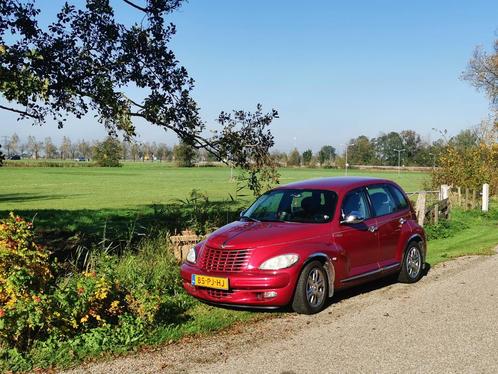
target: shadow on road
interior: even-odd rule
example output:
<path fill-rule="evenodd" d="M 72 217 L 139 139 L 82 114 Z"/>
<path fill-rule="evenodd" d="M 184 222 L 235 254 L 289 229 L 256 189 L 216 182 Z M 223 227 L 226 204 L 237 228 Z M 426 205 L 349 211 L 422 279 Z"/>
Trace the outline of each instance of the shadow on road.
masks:
<path fill-rule="evenodd" d="M 352 298 L 357 296 L 390 286 L 394 284 L 398 283 L 397 274 L 373 280 L 367 283 L 342 290 L 337 290 L 333 297 L 328 299 L 326 304 L 325 309 L 338 302 Z M 293 313 L 293 312 L 290 306 L 275 308 L 263 308 L 239 306 L 233 306 L 225 304 L 222 305 L 214 303 L 206 302 L 206 304 L 231 310 L 246 311 L 265 313 Z M 425 263 L 422 278 L 428 274 L 431 268 L 430 263 Z"/>

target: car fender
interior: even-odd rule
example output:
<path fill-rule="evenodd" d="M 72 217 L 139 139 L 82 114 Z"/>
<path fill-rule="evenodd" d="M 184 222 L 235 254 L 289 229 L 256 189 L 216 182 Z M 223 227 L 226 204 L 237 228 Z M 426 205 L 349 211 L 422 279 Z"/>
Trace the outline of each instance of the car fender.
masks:
<path fill-rule="evenodd" d="M 315 252 L 310 255 L 303 263 L 301 267 L 302 268 L 312 261 L 318 259 L 324 261 L 324 267 L 327 274 L 329 290 L 328 295 L 329 298 L 333 296 L 334 294 L 335 273 L 335 269 L 333 264 L 333 260 L 325 253 L 321 252 Z"/>
<path fill-rule="evenodd" d="M 405 252 L 407 248 L 408 243 L 415 240 L 422 244 L 422 251 L 423 259 L 425 262 L 426 252 L 426 245 L 425 236 L 421 227 L 417 225 L 415 225 L 411 222 L 404 228 L 400 237 L 400 241 L 398 245 L 397 257 L 400 263 L 402 263 L 404 259 Z"/>

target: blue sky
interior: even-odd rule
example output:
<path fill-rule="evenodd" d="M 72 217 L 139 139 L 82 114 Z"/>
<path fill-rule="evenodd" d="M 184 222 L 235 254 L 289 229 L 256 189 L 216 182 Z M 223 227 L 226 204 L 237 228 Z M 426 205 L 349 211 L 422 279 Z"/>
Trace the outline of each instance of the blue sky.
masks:
<path fill-rule="evenodd" d="M 253 110 L 259 101 L 267 109 L 276 108 L 281 116 L 272 126 L 277 148 L 286 151 L 295 146 L 302 150 L 310 148 L 316 151 L 324 144 L 331 144 L 339 148 L 350 138 L 363 134 L 376 137 L 381 132 L 413 129 L 426 137 L 437 138 L 432 128 L 447 129 L 453 134 L 477 123 L 488 114 L 488 100 L 459 78 L 476 45 L 482 45 L 490 51 L 498 29 L 498 1 L 346 1 L 277 1 L 191 0 L 170 18 L 178 27 L 172 46 L 178 58 L 196 81 L 194 95 L 201 109 L 202 118 L 212 127 L 220 110 L 242 109 Z M 22 137 L 31 134 L 41 137 L 51 135 L 55 140 L 65 135 L 75 138 L 101 138 L 105 133 L 90 117 L 79 122 L 75 121 L 60 131 L 53 123 L 39 129 L 15 122 L 9 114 L 0 113 L 0 135 L 8 135 L 15 131 Z M 149 125 L 139 124 L 140 139 L 146 141 L 177 142 L 175 137 Z M 122 18 L 128 18 L 134 13 L 118 0 L 113 0 Z M 45 17 L 62 2 L 58 0 L 45 9 Z"/>

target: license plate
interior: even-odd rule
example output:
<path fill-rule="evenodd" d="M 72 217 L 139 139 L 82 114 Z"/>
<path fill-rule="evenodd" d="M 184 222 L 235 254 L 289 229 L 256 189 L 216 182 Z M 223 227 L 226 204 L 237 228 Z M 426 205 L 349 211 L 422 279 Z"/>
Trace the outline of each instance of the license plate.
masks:
<path fill-rule="evenodd" d="M 229 285 L 228 278 L 216 277 L 192 274 L 191 283 L 195 286 L 218 289 L 227 290 L 229 289 Z"/>

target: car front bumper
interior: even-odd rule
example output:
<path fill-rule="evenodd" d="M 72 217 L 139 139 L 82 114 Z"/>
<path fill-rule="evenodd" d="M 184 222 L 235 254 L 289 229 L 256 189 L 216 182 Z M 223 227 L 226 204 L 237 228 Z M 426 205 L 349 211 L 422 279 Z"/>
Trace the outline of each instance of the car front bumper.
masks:
<path fill-rule="evenodd" d="M 181 267 L 181 276 L 185 290 L 191 295 L 195 297 L 211 303 L 230 305 L 237 306 L 272 307 L 284 306 L 290 303 L 293 296 L 295 284 L 293 270 L 287 269 L 276 271 L 267 271 L 248 270 L 244 272 L 236 273 L 229 273 L 207 272 L 185 262 Z M 229 279 L 229 291 L 213 289 L 192 285 L 192 274 L 219 277 L 224 277 Z M 267 297 L 273 293 L 277 294 L 275 296 Z"/>

